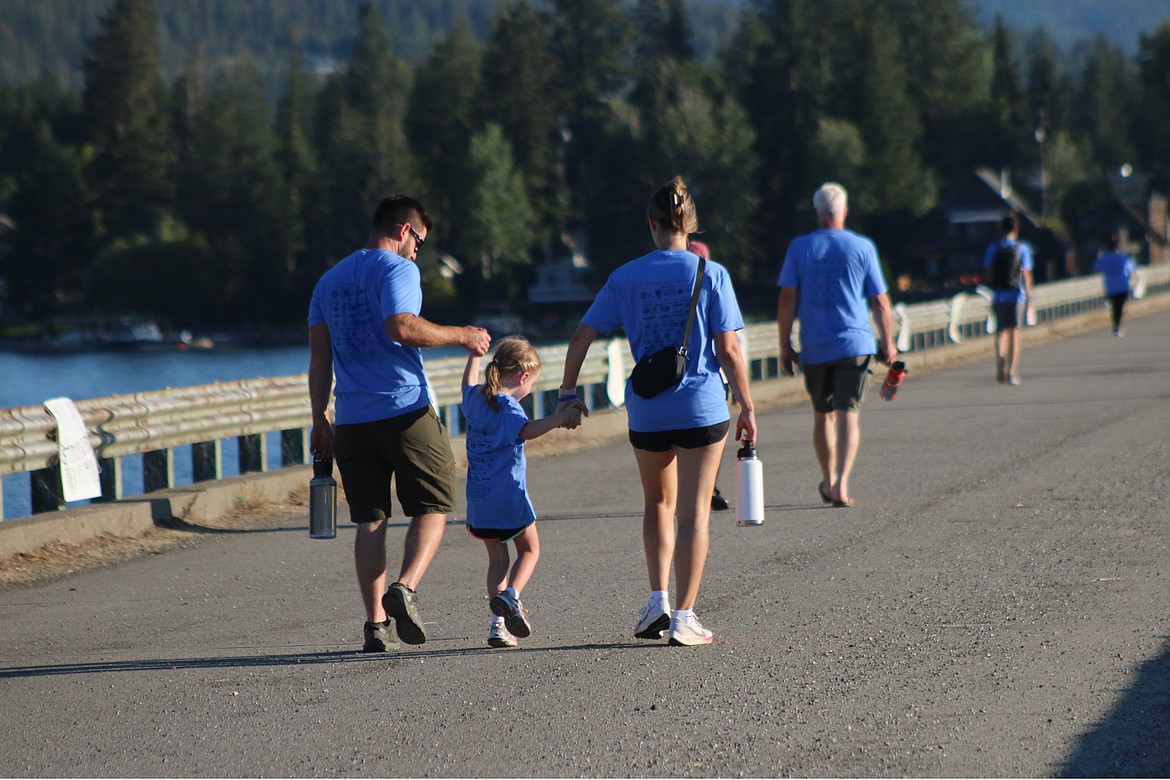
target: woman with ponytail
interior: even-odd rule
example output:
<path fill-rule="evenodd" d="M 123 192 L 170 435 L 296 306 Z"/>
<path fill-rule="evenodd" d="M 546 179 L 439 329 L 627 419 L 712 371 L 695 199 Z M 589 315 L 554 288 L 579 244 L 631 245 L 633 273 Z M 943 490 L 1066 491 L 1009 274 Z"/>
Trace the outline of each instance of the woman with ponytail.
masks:
<path fill-rule="evenodd" d="M 626 402 L 629 432 L 644 494 L 643 537 L 651 594 L 634 627 L 635 638 L 658 639 L 667 634 L 670 645 L 703 645 L 713 641 L 713 633 L 702 626 L 693 612 L 707 555 L 711 499 L 731 420 L 721 370 L 740 405 L 734 439 L 755 442 L 757 431 L 747 372 L 736 334 L 744 325 L 727 270 L 709 259 L 701 267 L 700 258 L 688 250 L 688 236 L 700 231 L 695 204 L 683 180 L 677 177 L 654 192 L 647 209 L 647 225 L 656 250 L 615 269 L 583 318 L 568 347 L 558 409 L 574 408 L 589 412 L 576 396 L 578 374 L 593 340 L 623 327 L 635 359 L 641 360 L 670 345 L 686 344 L 686 370 L 679 383 L 648 399 L 635 394 L 627 381 Z M 692 328 L 683 335 L 699 268 L 704 268 Z M 669 584 L 672 561 L 676 580 L 675 611 L 670 609 Z"/>

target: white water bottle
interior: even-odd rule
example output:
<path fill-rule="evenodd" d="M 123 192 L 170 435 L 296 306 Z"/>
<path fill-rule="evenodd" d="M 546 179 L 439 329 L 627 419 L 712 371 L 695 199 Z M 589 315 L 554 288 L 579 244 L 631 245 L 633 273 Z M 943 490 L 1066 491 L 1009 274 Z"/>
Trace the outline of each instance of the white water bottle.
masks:
<path fill-rule="evenodd" d="M 735 509 L 737 526 L 756 526 L 762 524 L 764 517 L 763 468 L 753 442 L 746 442 L 738 452 L 735 467 L 736 495 Z"/>

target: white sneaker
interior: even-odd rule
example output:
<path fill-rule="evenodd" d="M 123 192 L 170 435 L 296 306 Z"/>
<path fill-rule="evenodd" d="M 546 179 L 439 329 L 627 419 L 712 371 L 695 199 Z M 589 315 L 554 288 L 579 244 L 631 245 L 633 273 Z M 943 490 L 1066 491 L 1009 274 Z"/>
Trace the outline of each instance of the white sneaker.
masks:
<path fill-rule="evenodd" d="M 499 648 L 516 647 L 518 644 L 516 639 L 508 630 L 503 619 L 498 617 L 493 619 L 487 641 L 489 646 Z"/>
<path fill-rule="evenodd" d="M 641 610 L 638 622 L 634 628 L 634 637 L 642 639 L 661 639 L 670 624 L 670 609 L 669 604 L 661 604 L 652 599 Z"/>
<path fill-rule="evenodd" d="M 672 618 L 669 624 L 669 645 L 676 646 L 689 646 L 710 644 L 714 641 L 712 632 L 703 628 L 696 617 L 692 616 L 684 619 Z"/>

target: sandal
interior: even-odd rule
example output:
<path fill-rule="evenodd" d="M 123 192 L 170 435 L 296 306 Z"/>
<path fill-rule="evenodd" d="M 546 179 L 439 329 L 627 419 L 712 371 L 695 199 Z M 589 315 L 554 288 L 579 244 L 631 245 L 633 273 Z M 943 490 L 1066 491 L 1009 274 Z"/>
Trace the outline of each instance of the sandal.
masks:
<path fill-rule="evenodd" d="M 835 500 L 825 490 L 823 481 L 818 484 L 818 491 L 824 504 L 829 505 L 835 504 Z"/>
<path fill-rule="evenodd" d="M 836 508 L 849 508 L 853 507 L 856 503 L 854 499 L 849 499 L 845 500 L 833 500 L 832 505 Z"/>

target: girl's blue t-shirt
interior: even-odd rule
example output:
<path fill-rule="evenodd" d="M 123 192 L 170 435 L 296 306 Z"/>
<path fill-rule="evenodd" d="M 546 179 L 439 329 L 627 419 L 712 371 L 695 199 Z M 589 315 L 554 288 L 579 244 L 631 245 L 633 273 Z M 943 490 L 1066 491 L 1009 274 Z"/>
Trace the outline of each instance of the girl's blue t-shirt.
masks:
<path fill-rule="evenodd" d="M 420 314 L 422 297 L 419 271 L 415 263 L 387 250 L 362 249 L 345 258 L 322 276 L 313 292 L 308 315 L 308 328 L 324 322 L 328 326 L 332 345 L 336 384 L 334 391 L 337 424 L 360 423 L 386 419 L 420 409 L 430 403 L 420 349 L 395 342 L 385 333 L 385 318 L 401 313 Z"/>
<path fill-rule="evenodd" d="M 468 470 L 466 489 L 467 506 L 466 525 L 476 528 L 511 529 L 523 527 L 537 519 L 526 487 L 526 458 L 520 433 L 529 420 L 520 403 L 504 393 L 494 397 L 500 407 L 499 411 L 491 409 L 480 384 L 464 389 L 462 407 L 466 423 L 466 443 Z"/>
<path fill-rule="evenodd" d="M 649 400 L 634 394 L 627 379 L 625 400 L 629 428 L 640 433 L 705 427 L 729 420 L 729 415 L 724 385 L 712 339 L 714 334 L 739 330 L 745 327 L 727 270 L 717 262 L 707 261 L 693 326 L 688 339 L 687 371 L 679 384 Z M 605 335 L 623 327 L 636 361 L 666 347 L 681 344 L 699 261 L 695 254 L 681 250 L 658 250 L 619 267 L 610 276 L 581 322 Z"/>

